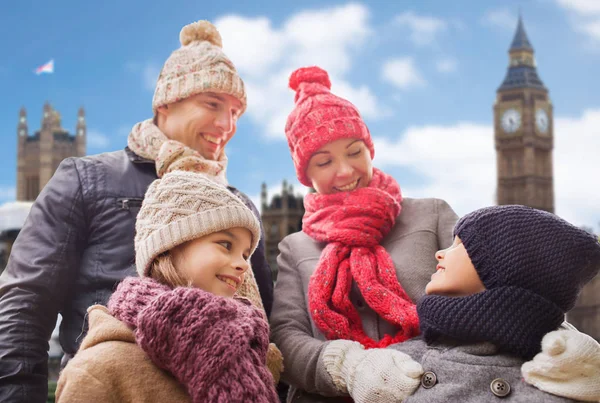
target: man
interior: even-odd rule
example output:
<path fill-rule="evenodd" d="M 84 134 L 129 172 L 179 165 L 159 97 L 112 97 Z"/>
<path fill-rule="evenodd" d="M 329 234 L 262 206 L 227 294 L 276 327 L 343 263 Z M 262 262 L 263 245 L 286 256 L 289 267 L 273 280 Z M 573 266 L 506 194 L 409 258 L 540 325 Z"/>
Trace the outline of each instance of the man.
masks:
<path fill-rule="evenodd" d="M 154 118 L 137 124 L 132 130 L 125 150 L 80 158 L 69 158 L 63 161 L 36 201 L 13 247 L 7 267 L 0 280 L 0 402 L 45 402 L 47 398 L 47 358 L 48 342 L 59 312 L 63 318 L 60 328 L 60 342 L 67 359 L 75 353 L 87 328 L 85 317 L 87 308 L 95 303 L 105 304 L 117 283 L 126 276 L 135 274 L 133 241 L 135 220 L 148 184 L 172 169 L 191 169 L 204 172 L 218 182 L 226 184 L 225 172 L 227 163 L 224 148 L 236 131 L 237 120 L 246 108 L 246 97 L 243 83 L 231 62 L 222 51 L 220 35 L 214 26 L 205 20 L 183 27 L 180 36 L 182 46 L 168 58 L 159 77 L 153 100 Z M 264 243 L 262 239 L 251 260 L 264 308 L 270 313 L 273 292 L 271 274 L 265 255 Z M 259 216 L 250 199 L 232 186 L 229 190 L 238 196 Z"/>

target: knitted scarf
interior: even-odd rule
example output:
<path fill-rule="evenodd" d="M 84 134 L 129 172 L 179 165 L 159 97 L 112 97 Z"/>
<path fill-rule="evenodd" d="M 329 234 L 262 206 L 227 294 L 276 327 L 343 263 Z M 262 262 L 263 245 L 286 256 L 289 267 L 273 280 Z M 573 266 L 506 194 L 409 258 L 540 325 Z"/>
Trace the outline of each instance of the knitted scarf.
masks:
<path fill-rule="evenodd" d="M 156 366 L 169 372 L 185 387 L 193 402 L 273 402 L 277 400 L 273 379 L 266 366 L 266 358 L 269 341 L 269 329 L 264 314 L 244 299 L 236 300 L 217 296 L 196 288 L 180 287 L 172 289 L 149 278 L 128 277 L 119 285 L 109 301 L 108 307 L 111 314 L 134 329 L 136 341 Z"/>
<path fill-rule="evenodd" d="M 435 295 L 424 296 L 419 302 L 417 306 L 421 329 L 425 340 L 428 344 L 433 342 L 440 336 L 445 336 L 465 342 L 492 342 L 502 351 L 515 354 L 527 360 L 533 358 L 541 349 L 541 340 L 545 334 L 558 328 L 564 319 L 564 312 L 550 301 L 533 292 L 513 286 L 502 286 L 464 297 L 451 297 Z"/>
<path fill-rule="evenodd" d="M 327 243 L 309 283 L 308 293 L 310 313 L 315 324 L 328 340 L 343 339 L 357 341 L 367 348 L 383 347 L 406 340 L 418 334 L 419 327 L 416 308 L 398 281 L 394 264 L 389 254 L 380 243 L 392 228 L 401 209 L 401 194 L 399 186 L 393 178 L 375 168 L 369 186 L 354 191 L 329 194 L 307 194 L 304 199 L 305 213 L 303 220 L 303 231 L 317 241 Z M 367 304 L 384 319 L 400 328 L 396 335 L 386 335 L 377 342 L 365 334 L 359 314 L 350 299 L 350 291 L 354 279 Z"/>
<path fill-rule="evenodd" d="M 228 160 L 223 150 L 217 161 L 208 160 L 201 155 L 196 151 L 177 141 L 169 139 L 154 123 L 152 118 L 138 123 L 133 127 L 128 137 L 128 147 L 136 154 L 144 158 L 155 161 L 157 174 L 159 178 L 168 172 L 177 170 L 186 171 L 201 172 L 209 176 L 216 182 L 227 186 L 226 171 Z"/>

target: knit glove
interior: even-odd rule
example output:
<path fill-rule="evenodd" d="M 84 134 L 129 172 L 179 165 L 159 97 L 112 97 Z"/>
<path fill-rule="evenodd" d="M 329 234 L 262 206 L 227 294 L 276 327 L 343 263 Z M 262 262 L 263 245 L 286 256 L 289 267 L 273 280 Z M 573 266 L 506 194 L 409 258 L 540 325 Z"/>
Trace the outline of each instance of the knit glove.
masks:
<path fill-rule="evenodd" d="M 279 383 L 281 374 L 284 368 L 283 361 L 283 357 L 281 352 L 278 348 L 274 343 L 270 343 L 268 348 L 266 360 L 267 366 L 273 377 L 274 383 L 276 385 Z"/>
<path fill-rule="evenodd" d="M 535 356 L 532 361 L 522 364 L 521 371 L 525 381 L 543 391 L 563 397 L 584 401 L 600 401 L 600 344 L 591 337 L 583 333 L 573 330 L 558 330 L 546 334 L 542 341 L 542 351 Z"/>
<path fill-rule="evenodd" d="M 345 340 L 336 340 L 328 344 L 323 353 L 323 359 L 325 367 L 333 382 L 342 393 L 349 393 L 356 403 L 385 403 L 400 402 L 413 393 L 419 385 L 423 370 L 420 364 L 414 361 L 407 355 L 398 351 L 387 349 L 375 349 L 365 350 L 361 343 Z"/>

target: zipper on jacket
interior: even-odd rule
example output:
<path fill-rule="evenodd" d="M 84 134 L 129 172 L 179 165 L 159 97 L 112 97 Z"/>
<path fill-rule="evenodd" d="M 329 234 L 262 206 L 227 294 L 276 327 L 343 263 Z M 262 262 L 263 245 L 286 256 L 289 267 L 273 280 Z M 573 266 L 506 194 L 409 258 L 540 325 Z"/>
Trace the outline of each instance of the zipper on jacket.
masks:
<path fill-rule="evenodd" d="M 117 205 L 122 209 L 128 210 L 133 207 L 141 207 L 143 200 L 144 199 L 138 198 L 118 198 L 117 201 Z"/>

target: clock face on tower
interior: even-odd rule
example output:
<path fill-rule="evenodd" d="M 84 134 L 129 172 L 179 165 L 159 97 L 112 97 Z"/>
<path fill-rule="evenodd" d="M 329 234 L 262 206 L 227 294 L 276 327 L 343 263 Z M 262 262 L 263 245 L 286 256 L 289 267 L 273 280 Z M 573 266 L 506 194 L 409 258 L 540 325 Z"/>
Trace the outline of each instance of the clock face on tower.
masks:
<path fill-rule="evenodd" d="M 547 133 L 548 129 L 549 121 L 548 116 L 545 110 L 543 109 L 537 109 L 535 114 L 535 118 L 536 126 L 539 132 L 545 134 Z"/>
<path fill-rule="evenodd" d="M 513 133 L 517 131 L 521 125 L 521 114 L 517 109 L 511 108 L 504 112 L 501 118 L 501 123 L 503 128 L 506 133 Z"/>

